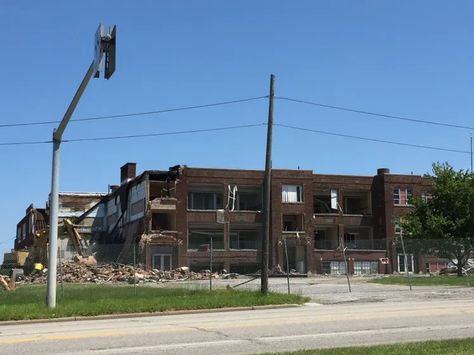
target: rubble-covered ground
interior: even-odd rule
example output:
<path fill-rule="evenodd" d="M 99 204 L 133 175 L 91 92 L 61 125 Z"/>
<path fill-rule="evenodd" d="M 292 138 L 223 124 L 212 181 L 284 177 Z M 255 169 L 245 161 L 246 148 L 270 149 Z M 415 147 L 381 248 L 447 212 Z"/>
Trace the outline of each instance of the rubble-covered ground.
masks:
<path fill-rule="evenodd" d="M 58 266 L 57 273 L 57 278 L 58 282 L 71 283 L 112 283 L 123 282 L 132 284 L 135 283 L 144 283 L 148 282 L 153 283 L 169 281 L 175 281 L 198 280 L 209 279 L 210 271 L 206 270 L 201 272 L 191 272 L 188 267 L 183 267 L 169 271 L 162 271 L 155 269 L 147 270 L 139 266 L 127 265 L 115 263 L 99 264 L 94 263 L 92 264 L 71 261 L 69 262 L 63 262 Z M 17 285 L 28 283 L 46 283 L 47 279 L 47 269 L 40 271 L 35 271 L 29 275 L 17 277 Z M 221 278 L 231 278 L 236 277 L 236 274 L 220 273 L 213 273 L 212 277 L 216 279 Z M 9 277 L 4 278 L 9 283 Z"/>

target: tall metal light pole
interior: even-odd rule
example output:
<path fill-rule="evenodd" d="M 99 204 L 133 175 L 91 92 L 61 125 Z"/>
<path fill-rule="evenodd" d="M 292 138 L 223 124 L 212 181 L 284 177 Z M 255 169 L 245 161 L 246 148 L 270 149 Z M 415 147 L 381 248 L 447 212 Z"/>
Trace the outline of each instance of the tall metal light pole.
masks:
<path fill-rule="evenodd" d="M 50 203 L 48 265 L 47 292 L 47 297 L 46 301 L 48 308 L 52 309 L 56 307 L 56 287 L 57 265 L 57 254 L 58 250 L 57 241 L 58 232 L 59 178 L 60 147 L 63 134 L 78 103 L 89 81 L 92 76 L 99 77 L 102 68 L 104 53 L 105 55 L 105 78 L 109 79 L 115 70 L 116 26 L 110 29 L 108 33 L 104 33 L 104 27 L 100 24 L 96 33 L 95 54 L 95 58 L 89 67 L 64 116 L 57 129 L 53 131 L 52 179 L 51 184 Z"/>
<path fill-rule="evenodd" d="M 261 277 L 261 293 L 265 294 L 268 293 L 268 278 L 269 256 L 269 246 L 271 219 L 271 189 L 272 149 L 272 139 L 273 117 L 274 87 L 275 76 L 271 73 L 270 82 L 269 109 L 268 112 L 267 138 L 265 171 L 264 192 L 264 201 L 265 225 L 262 243 Z"/>

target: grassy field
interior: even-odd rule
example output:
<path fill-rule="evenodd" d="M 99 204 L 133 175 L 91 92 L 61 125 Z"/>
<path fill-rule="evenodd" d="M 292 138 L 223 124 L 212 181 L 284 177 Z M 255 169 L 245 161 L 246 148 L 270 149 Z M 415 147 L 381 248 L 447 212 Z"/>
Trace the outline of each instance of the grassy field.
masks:
<path fill-rule="evenodd" d="M 429 277 L 411 276 L 410 281 L 413 286 L 465 286 L 469 287 L 474 286 L 474 276 L 465 276 L 461 277 L 453 276 L 433 276 Z M 387 285 L 393 285 L 391 284 L 402 285 L 408 285 L 408 282 L 406 276 L 388 276 L 386 277 L 380 278 L 372 280 L 370 282 Z"/>
<path fill-rule="evenodd" d="M 57 308 L 53 311 L 49 311 L 45 305 L 46 289 L 45 285 L 26 286 L 20 287 L 14 292 L 0 291 L 0 321 L 11 320 L 54 318 L 76 316 L 87 316 L 120 313 L 153 312 L 158 312 L 174 310 L 186 310 L 263 305 L 286 304 L 301 304 L 308 301 L 304 296 L 270 293 L 266 297 L 257 292 L 229 290 L 218 290 L 211 292 L 207 290 L 193 290 L 178 288 L 137 287 L 129 286 L 92 285 L 76 285 L 66 284 L 62 290 L 58 287 Z"/>
<path fill-rule="evenodd" d="M 367 347 L 357 347 L 339 348 L 315 350 L 306 350 L 294 352 L 280 353 L 277 354 L 300 355 L 470 355 L 474 354 L 474 338 L 469 338 L 469 339 L 437 341 L 422 342 L 387 345 Z"/>

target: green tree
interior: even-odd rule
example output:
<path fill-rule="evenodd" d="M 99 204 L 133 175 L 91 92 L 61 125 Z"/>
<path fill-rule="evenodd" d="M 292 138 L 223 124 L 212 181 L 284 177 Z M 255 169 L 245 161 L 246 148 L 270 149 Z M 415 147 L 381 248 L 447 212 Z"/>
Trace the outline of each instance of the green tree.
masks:
<path fill-rule="evenodd" d="M 448 163 L 433 165 L 433 176 L 431 176 L 433 183 L 431 196 L 427 200 L 413 199 L 414 210 L 404 218 L 402 223 L 405 239 L 410 248 L 420 253 L 447 258 L 456 266 L 458 276 L 462 276 L 462 270 L 472 256 L 474 249 L 474 175 L 468 171 L 455 171 Z"/>

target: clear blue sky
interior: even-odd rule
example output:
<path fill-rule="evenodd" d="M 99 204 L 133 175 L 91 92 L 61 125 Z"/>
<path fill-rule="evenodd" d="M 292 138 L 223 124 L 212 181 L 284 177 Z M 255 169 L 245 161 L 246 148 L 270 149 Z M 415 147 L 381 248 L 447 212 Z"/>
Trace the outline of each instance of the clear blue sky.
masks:
<path fill-rule="evenodd" d="M 93 39 L 98 23 L 118 25 L 117 71 L 110 80 L 96 79 L 91 82 L 76 110 L 75 118 L 155 110 L 267 95 L 270 72 L 276 74 L 276 95 L 391 114 L 472 126 L 474 114 L 474 21 L 474 3 L 470 1 L 273 1 L 74 1 L 34 1 L 0 0 L 0 124 L 61 119 L 93 56 Z M 137 162 L 139 172 L 148 169 L 164 169 L 177 164 L 199 167 L 220 167 L 260 169 L 264 168 L 265 126 L 232 131 L 114 141 L 65 143 L 62 147 L 61 191 L 107 191 L 107 185 L 119 183 L 119 166 L 128 161 Z M 316 172 L 373 175 L 378 167 L 389 167 L 392 172 L 422 174 L 428 172 L 433 161 L 447 161 L 457 168 L 469 169 L 469 155 L 410 148 L 327 136 L 275 127 L 273 167 L 311 169 Z M 277 100 L 275 106 L 275 122 L 339 133 L 465 150 L 469 150 L 469 131 L 385 120 Z M 1 180 L 0 253 L 12 247 L 16 224 L 32 201 L 38 207 L 44 206 L 50 189 L 51 167 L 51 145 L 0 146 Z M 261 100 L 242 104 L 132 118 L 70 124 L 64 138 L 92 137 L 186 130 L 266 122 L 268 102 Z M 50 139 L 54 125 L 0 129 L 0 143 Z"/>

